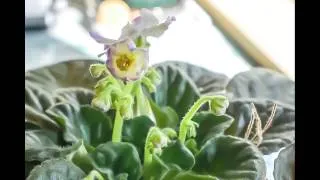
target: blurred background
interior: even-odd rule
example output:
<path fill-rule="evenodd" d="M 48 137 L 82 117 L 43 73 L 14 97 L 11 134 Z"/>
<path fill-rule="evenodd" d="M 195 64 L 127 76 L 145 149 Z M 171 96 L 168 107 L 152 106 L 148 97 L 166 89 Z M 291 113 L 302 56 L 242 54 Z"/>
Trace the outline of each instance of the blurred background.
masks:
<path fill-rule="evenodd" d="M 285 74 L 294 80 L 295 42 L 295 14 L 294 10 L 295 4 L 294 0 L 243 0 L 239 1 L 229 0 L 103 0 L 115 5 L 103 12 L 115 21 L 121 21 L 136 15 L 140 8 L 147 8 L 151 10 L 158 16 L 164 18 L 169 15 L 174 15 L 177 19 L 159 39 L 152 39 L 150 53 L 150 63 L 153 64 L 168 60 L 184 61 L 204 67 L 213 71 L 223 73 L 230 77 L 240 72 L 245 71 L 254 66 L 258 66 L 270 68 Z M 97 9 L 102 0 L 25 0 L 25 71 L 46 65 L 72 59 L 96 59 L 103 47 L 97 43 L 89 36 L 88 32 L 96 18 Z"/>

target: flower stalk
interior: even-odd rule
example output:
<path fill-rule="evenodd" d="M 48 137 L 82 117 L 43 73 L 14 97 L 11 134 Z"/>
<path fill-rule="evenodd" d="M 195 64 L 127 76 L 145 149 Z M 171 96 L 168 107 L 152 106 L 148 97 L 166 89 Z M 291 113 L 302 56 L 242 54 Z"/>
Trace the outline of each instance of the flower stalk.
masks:
<path fill-rule="evenodd" d="M 195 127 L 199 126 L 194 122 L 192 121 L 191 120 L 199 109 L 201 108 L 204 103 L 210 102 L 212 112 L 217 115 L 221 115 L 225 113 L 225 107 L 229 104 L 227 98 L 223 96 L 217 95 L 215 96 L 203 96 L 198 99 L 189 110 L 183 118 L 180 124 L 179 135 L 178 139 L 183 143 L 185 142 L 188 131 L 191 136 L 195 136 L 196 135 L 196 131 Z"/>
<path fill-rule="evenodd" d="M 120 109 L 117 109 L 116 112 L 114 124 L 112 135 L 112 142 L 121 142 L 122 132 L 123 123 L 123 119 L 120 113 Z"/>
<path fill-rule="evenodd" d="M 174 17 L 169 17 L 163 22 L 159 22 L 158 18 L 154 16 L 152 12 L 146 9 L 140 9 L 140 16 L 129 22 L 122 29 L 119 37 L 115 39 L 108 37 L 108 26 L 97 22 L 90 33 L 91 37 L 98 43 L 103 44 L 103 52 L 97 56 L 100 57 L 106 54 L 106 59 L 105 64 L 95 64 L 90 66 L 90 73 L 94 78 L 98 78 L 104 75 L 105 77 L 100 80 L 95 87 L 95 96 L 91 104 L 101 109 L 106 112 L 110 109 L 115 109 L 116 111 L 112 136 L 112 142 L 121 142 L 122 131 L 122 127 L 125 119 L 129 119 L 135 116 L 146 115 L 153 119 L 155 119 L 148 100 L 143 91 L 143 86 L 145 86 L 149 92 L 155 91 L 157 83 L 159 82 L 160 76 L 153 68 L 148 68 L 149 62 L 149 49 L 150 45 L 147 41 L 148 36 L 158 37 L 164 33 L 168 28 L 172 21 L 176 21 Z"/>

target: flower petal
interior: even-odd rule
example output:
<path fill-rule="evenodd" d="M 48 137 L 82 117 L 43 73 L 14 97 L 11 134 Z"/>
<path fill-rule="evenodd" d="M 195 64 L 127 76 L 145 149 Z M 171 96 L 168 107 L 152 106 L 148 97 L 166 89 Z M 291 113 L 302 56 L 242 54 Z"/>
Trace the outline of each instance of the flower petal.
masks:
<path fill-rule="evenodd" d="M 114 56 L 114 54 L 123 53 L 129 53 L 132 51 L 129 48 L 128 41 L 123 41 L 123 42 L 115 44 L 114 45 L 110 47 L 111 52 Z"/>
<path fill-rule="evenodd" d="M 89 35 L 99 43 L 104 44 L 112 44 L 113 42 L 114 41 L 106 38 L 105 38 L 98 33 L 99 32 L 92 31 L 88 33 L 91 34 Z"/>
<path fill-rule="evenodd" d="M 135 53 L 136 53 L 137 56 L 142 56 L 140 57 L 144 59 L 142 70 L 143 68 L 145 71 L 148 67 L 149 63 L 149 52 L 147 48 L 137 48 Z"/>
<path fill-rule="evenodd" d="M 122 28 L 121 34 L 119 39 L 126 39 L 130 38 L 131 39 L 135 39 L 139 34 L 139 32 L 134 28 L 133 24 L 128 23 L 127 25 Z"/>
<path fill-rule="evenodd" d="M 151 28 L 153 26 L 157 26 L 155 25 L 159 24 L 159 20 L 157 18 L 150 10 L 146 9 L 141 9 L 140 12 L 140 16 L 133 20 L 133 24 L 134 28 L 138 31 L 142 31 L 147 28 Z"/>
<path fill-rule="evenodd" d="M 124 81 L 135 80 L 139 79 L 142 74 L 145 70 L 147 66 L 149 56 L 148 55 L 148 51 L 144 49 L 137 49 L 132 52 L 135 58 L 134 61 L 126 71 L 122 71 L 118 68 L 116 63 L 117 57 L 117 53 L 114 52 L 119 52 L 119 49 L 117 49 L 113 47 L 109 54 L 107 62 L 107 66 L 110 71 L 114 77 L 118 78 L 124 80 Z M 118 46 L 118 48 L 123 48 L 128 46 Z"/>
<path fill-rule="evenodd" d="M 147 69 L 149 61 L 149 53 L 148 49 L 139 49 L 141 48 L 134 50 L 134 55 L 135 53 L 137 60 L 135 61 L 137 61 L 139 66 L 135 67 L 140 69 L 140 71 L 143 71 Z"/>
<path fill-rule="evenodd" d="M 136 80 L 140 78 L 145 71 L 148 66 L 149 59 L 149 55 L 148 51 L 141 50 L 137 49 L 134 53 L 136 57 L 136 62 L 135 66 L 136 67 L 132 66 L 127 73 L 127 80 Z"/>
<path fill-rule="evenodd" d="M 100 35 L 100 33 L 96 31 L 93 31 L 89 32 L 90 36 L 94 39 L 96 40 L 96 42 L 103 44 L 108 46 L 119 42 L 123 40 L 122 39 L 120 40 L 115 40 L 103 37 L 104 36 Z"/>
<path fill-rule="evenodd" d="M 132 51 L 136 49 L 136 45 L 135 42 L 130 39 L 128 40 L 127 41 L 128 48 L 131 52 Z"/>
<path fill-rule="evenodd" d="M 175 21 L 175 17 L 168 17 L 166 21 L 160 24 L 144 30 L 143 31 L 141 34 L 144 36 L 148 36 L 159 37 L 167 30 L 170 24 L 174 21 Z"/>
<path fill-rule="evenodd" d="M 91 32 L 89 32 L 90 36 L 96 40 L 99 43 L 107 45 L 111 45 L 119 42 L 124 40 L 126 38 L 122 38 L 120 34 L 121 33 L 121 29 L 117 29 L 117 28 L 100 24 L 94 24 Z"/>

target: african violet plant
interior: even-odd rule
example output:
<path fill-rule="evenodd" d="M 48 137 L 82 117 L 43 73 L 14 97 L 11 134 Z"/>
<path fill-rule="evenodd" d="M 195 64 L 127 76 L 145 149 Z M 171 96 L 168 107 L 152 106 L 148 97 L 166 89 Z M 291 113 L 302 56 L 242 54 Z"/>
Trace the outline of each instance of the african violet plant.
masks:
<path fill-rule="evenodd" d="M 292 149 L 294 141 L 295 122 L 294 95 L 294 83 L 282 75 L 272 71 L 258 68 L 236 75 L 231 81 L 225 76 L 187 63 L 170 61 L 149 67 L 147 36 L 160 36 L 174 19 L 170 17 L 162 24 L 146 10 L 142 10 L 141 16 L 126 26 L 118 40 L 106 39 L 99 30 L 91 32 L 91 36 L 98 42 L 104 44 L 104 53 L 107 57 L 105 65 L 99 61 L 87 60 L 68 61 L 26 72 L 25 103 L 25 177 L 30 180 L 41 179 L 126 180 L 158 180 L 207 180 L 222 179 L 229 180 L 238 179 L 259 180 L 266 179 L 266 167 L 263 156 L 287 147 Z M 275 179 L 293 179 L 292 166 L 294 160 L 283 163 L 278 157 L 275 168 Z M 287 170 L 282 172 L 279 167 Z"/>

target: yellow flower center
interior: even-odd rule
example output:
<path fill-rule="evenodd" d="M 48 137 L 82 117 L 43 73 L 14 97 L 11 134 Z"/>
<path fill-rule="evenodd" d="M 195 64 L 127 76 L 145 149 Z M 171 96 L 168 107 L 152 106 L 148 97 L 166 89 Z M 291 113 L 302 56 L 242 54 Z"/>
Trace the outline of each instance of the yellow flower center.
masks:
<path fill-rule="evenodd" d="M 116 59 L 116 64 L 119 70 L 120 69 L 122 71 L 128 71 L 128 70 L 132 64 L 133 64 L 135 60 L 135 56 L 133 54 L 129 54 L 125 53 L 127 54 L 122 54 L 118 55 L 118 57 Z"/>

